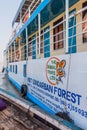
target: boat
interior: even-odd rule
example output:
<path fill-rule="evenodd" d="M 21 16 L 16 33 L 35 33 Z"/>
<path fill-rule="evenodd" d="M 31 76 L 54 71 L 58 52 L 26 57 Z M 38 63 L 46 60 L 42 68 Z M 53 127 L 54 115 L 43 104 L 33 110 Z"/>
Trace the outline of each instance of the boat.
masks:
<path fill-rule="evenodd" d="M 22 96 L 26 96 L 30 100 L 31 100 L 39 106 L 48 112 L 54 115 L 61 115 L 63 118 L 63 114 L 65 114 L 79 127 L 85 130 L 87 130 L 87 86 L 86 88 L 87 80 L 86 81 L 87 73 L 87 62 L 86 58 L 87 52 L 87 0 L 75 0 L 71 1 L 59 0 L 37 0 L 39 1 L 33 0 L 22 0 L 22 1 L 13 20 L 12 25 L 14 29 L 15 23 L 19 23 L 18 24 L 17 28 L 13 31 L 12 35 L 4 52 L 4 71 L 8 74 L 8 78 L 17 88 L 21 92 Z"/>

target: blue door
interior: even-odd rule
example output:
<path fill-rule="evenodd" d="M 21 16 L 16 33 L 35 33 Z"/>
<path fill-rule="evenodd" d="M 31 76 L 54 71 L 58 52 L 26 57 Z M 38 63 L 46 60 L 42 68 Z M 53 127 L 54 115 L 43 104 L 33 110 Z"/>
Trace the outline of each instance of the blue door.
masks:
<path fill-rule="evenodd" d="M 32 59 L 36 59 L 36 37 L 35 34 L 32 38 Z"/>
<path fill-rule="evenodd" d="M 48 31 L 50 28 L 51 27 L 46 27 L 44 30 L 44 57 L 50 57 L 50 32 Z"/>
<path fill-rule="evenodd" d="M 76 23 L 76 17 L 75 16 L 69 19 L 69 37 L 68 44 L 69 50 L 68 48 L 68 53 L 76 53 L 76 25 L 75 27 Z M 72 14 L 75 10 L 76 9 L 72 10 L 69 14 Z"/>

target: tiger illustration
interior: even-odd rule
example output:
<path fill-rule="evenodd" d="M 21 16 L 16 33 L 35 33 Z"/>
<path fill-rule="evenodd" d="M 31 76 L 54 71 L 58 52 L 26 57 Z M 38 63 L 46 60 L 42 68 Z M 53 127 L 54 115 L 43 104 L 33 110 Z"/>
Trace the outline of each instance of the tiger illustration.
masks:
<path fill-rule="evenodd" d="M 66 61 L 64 60 L 61 61 L 56 63 L 56 82 L 58 85 L 59 81 L 62 83 L 63 83 L 62 78 L 63 77 L 65 76 L 65 72 L 64 67 L 65 69 Z"/>

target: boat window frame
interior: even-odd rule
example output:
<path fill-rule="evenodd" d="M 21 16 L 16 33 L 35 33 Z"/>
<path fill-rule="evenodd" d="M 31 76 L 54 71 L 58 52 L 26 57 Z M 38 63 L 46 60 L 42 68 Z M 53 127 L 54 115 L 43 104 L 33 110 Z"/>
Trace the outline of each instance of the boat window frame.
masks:
<path fill-rule="evenodd" d="M 13 66 L 13 74 L 14 72 L 14 64 Z"/>
<path fill-rule="evenodd" d="M 19 73 L 18 72 L 18 67 L 19 66 L 15 65 L 15 74 Z"/>
<path fill-rule="evenodd" d="M 26 77 L 26 71 L 27 67 L 25 63 L 23 66 L 23 77 Z"/>
<path fill-rule="evenodd" d="M 12 65 L 10 65 L 10 72 L 12 72 Z"/>
<path fill-rule="evenodd" d="M 61 44 L 60 46 L 61 43 L 58 41 L 61 41 L 62 40 L 64 39 L 64 32 L 63 31 L 64 27 L 63 23 L 60 22 L 62 22 L 63 21 L 63 17 L 62 17 L 58 19 L 54 22 L 53 21 L 53 26 L 56 28 L 53 29 L 53 41 L 54 45 L 53 43 L 53 49 L 54 51 L 64 48 L 64 41 L 62 41 L 62 48 L 61 46 L 60 48 Z M 59 35 L 60 31 L 62 33 L 62 39 L 61 40 L 60 40 L 60 36 L 59 38 L 60 34 Z M 62 32 L 60 30 L 60 26 L 62 25 Z M 62 23 L 61 24 L 56 27 L 55 26 L 58 24 L 60 24 L 58 23 Z M 57 32 L 55 34 L 55 29 L 57 29 Z M 59 40 L 57 41 L 55 40 L 57 38 Z M 58 44 L 56 48 L 55 45 L 57 44 Z M 59 34 L 58 35 L 58 36 L 55 35 Z M 57 43 L 56 44 L 56 42 L 57 42 Z"/>

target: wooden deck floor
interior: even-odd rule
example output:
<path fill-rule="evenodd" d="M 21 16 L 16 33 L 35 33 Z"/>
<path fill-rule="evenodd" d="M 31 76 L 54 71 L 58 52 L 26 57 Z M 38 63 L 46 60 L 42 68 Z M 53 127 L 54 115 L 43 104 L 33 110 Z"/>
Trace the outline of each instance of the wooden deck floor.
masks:
<path fill-rule="evenodd" d="M 0 112 L 0 130 L 44 130 L 37 125 L 30 121 L 29 118 L 26 113 L 25 113 L 14 106 L 13 105 L 9 106 L 11 105 L 7 105 L 7 108 L 5 110 L 1 111 Z"/>

